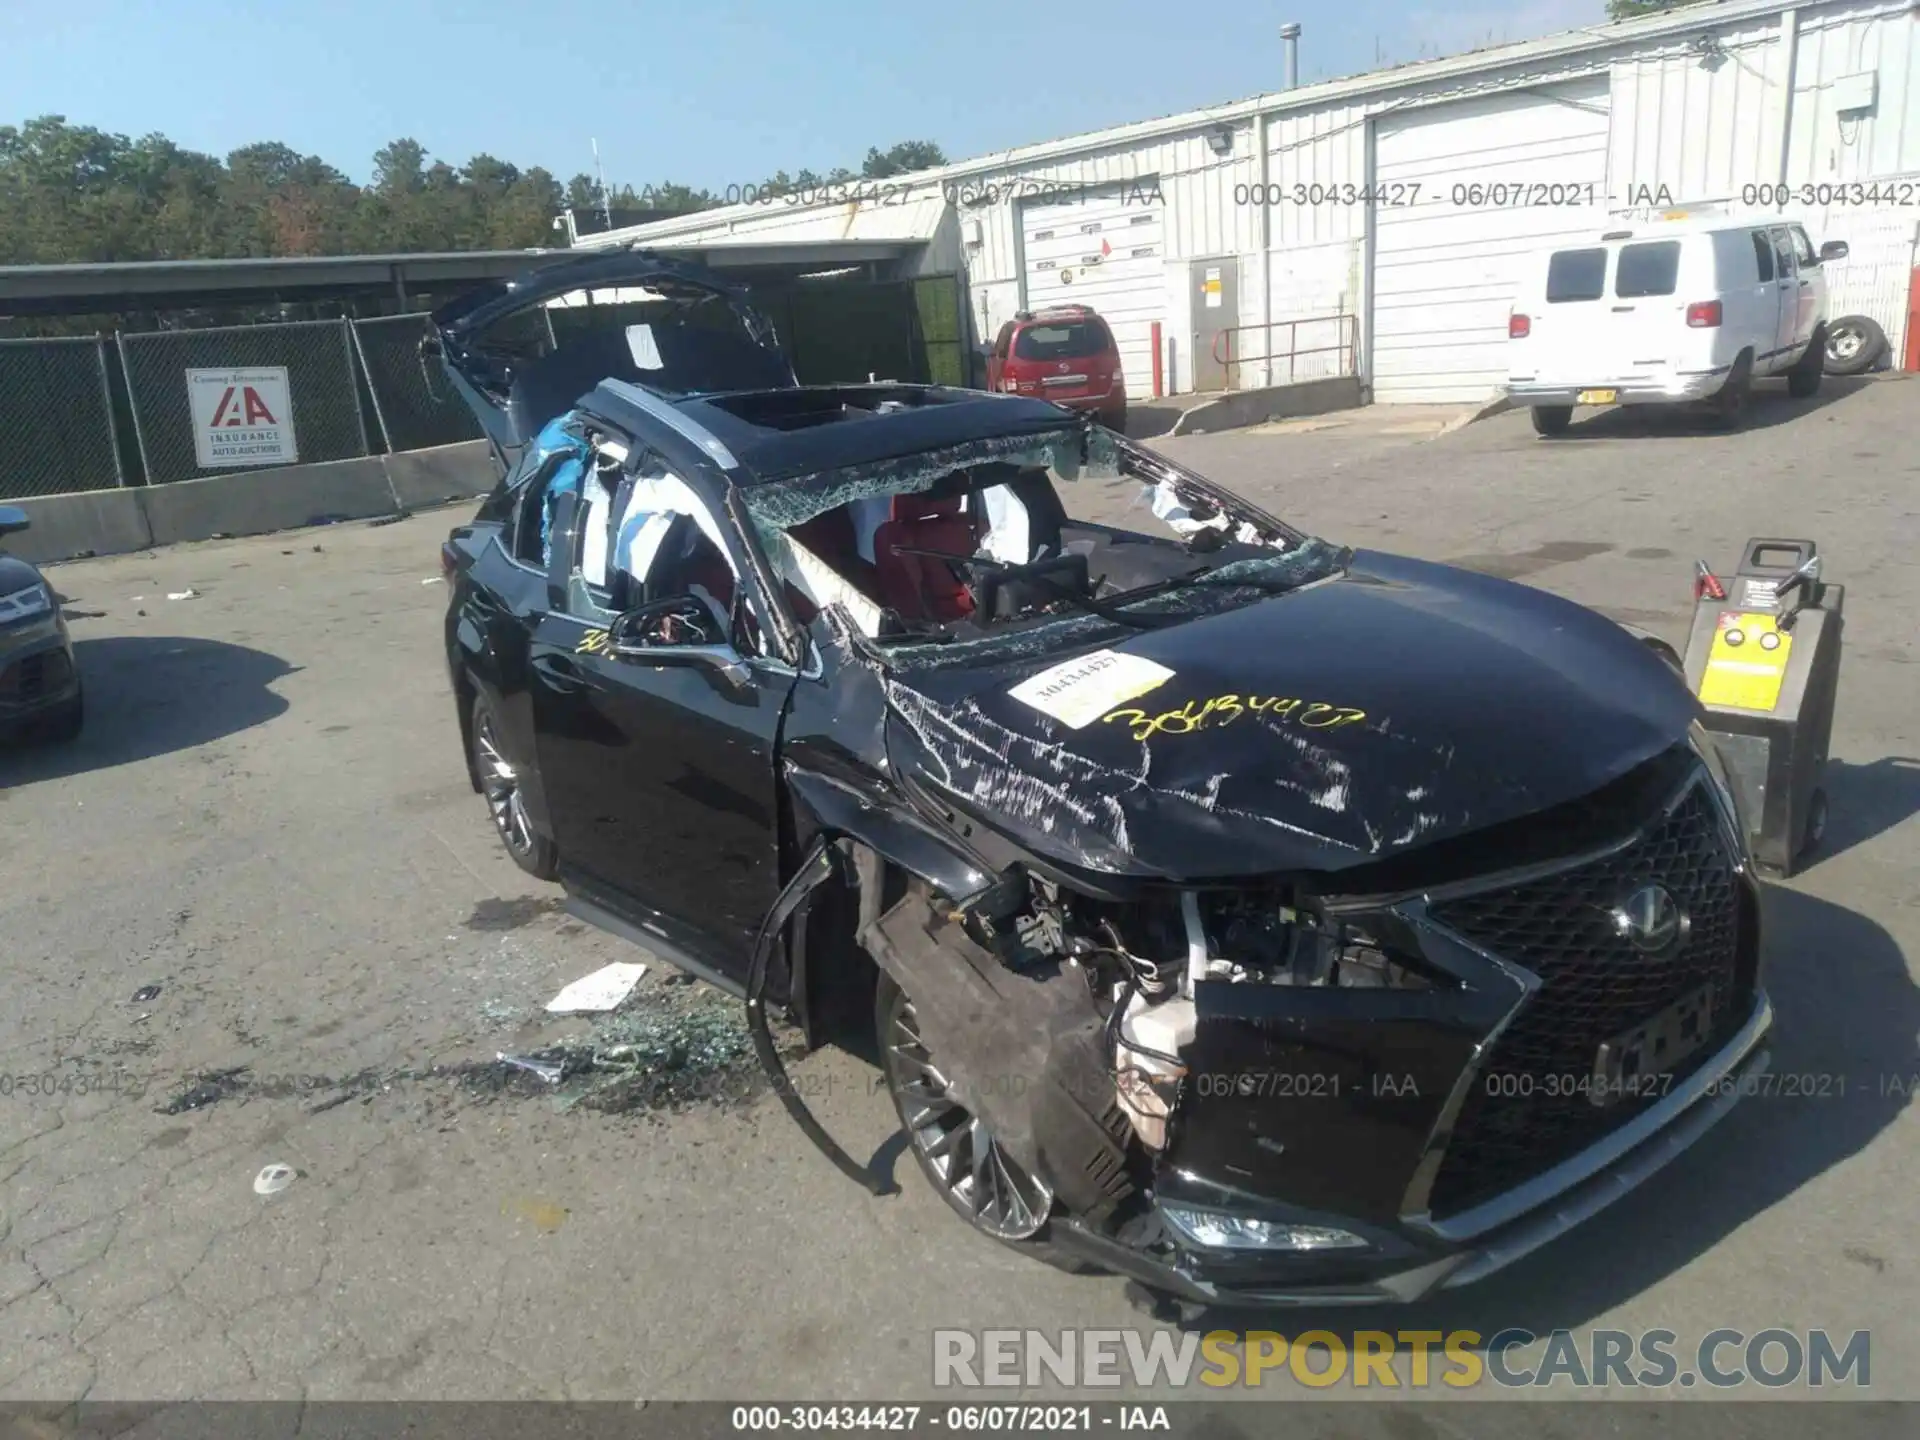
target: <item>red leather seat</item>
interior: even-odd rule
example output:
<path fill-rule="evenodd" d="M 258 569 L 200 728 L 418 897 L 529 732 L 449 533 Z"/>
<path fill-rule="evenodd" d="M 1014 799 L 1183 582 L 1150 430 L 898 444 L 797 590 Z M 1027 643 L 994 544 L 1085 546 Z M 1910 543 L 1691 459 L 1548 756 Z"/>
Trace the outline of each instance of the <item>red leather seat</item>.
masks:
<path fill-rule="evenodd" d="M 946 623 L 966 618 L 973 610 L 973 598 L 953 563 L 931 556 L 902 552 L 898 547 L 939 551 L 958 556 L 972 556 L 978 545 L 972 517 L 962 511 L 962 498 L 937 499 L 924 495 L 895 496 L 889 519 L 877 528 L 874 539 L 875 563 L 882 602 L 906 620 Z"/>

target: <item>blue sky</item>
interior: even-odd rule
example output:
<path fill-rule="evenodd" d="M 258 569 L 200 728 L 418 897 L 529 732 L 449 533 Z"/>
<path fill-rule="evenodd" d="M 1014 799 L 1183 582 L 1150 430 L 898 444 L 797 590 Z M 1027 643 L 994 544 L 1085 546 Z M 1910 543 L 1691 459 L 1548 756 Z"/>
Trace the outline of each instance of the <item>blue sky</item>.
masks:
<path fill-rule="evenodd" d="M 181 144 L 219 154 L 255 140 L 278 140 L 322 156 L 364 182 L 377 147 L 405 134 L 455 164 L 480 151 L 566 175 L 590 168 L 590 139 L 597 137 L 610 183 L 674 180 L 715 188 L 758 180 L 777 169 L 857 167 L 869 145 L 932 138 L 956 159 L 1277 89 L 1283 71 L 1279 24 L 1300 21 L 1302 82 L 1376 69 L 1376 52 L 1392 63 L 1600 22 L 1605 0 L 1415 0 L 1217 0 L 1198 6 L 1149 0 L 985 0 L 942 8 L 890 0 L 706 0 L 684 5 L 641 0 L 107 0 L 52 5 L 0 2 L 0 124 L 48 112 L 133 136 L 160 130 Z"/>

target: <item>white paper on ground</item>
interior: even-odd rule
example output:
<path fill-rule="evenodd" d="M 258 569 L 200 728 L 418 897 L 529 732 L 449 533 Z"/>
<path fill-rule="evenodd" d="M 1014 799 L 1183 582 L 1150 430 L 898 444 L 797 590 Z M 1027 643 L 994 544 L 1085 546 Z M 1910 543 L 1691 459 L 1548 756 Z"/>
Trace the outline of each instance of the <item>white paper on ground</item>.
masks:
<path fill-rule="evenodd" d="M 645 964 L 636 962 L 614 962 L 564 987 L 544 1008 L 551 1013 L 603 1012 L 615 1009 L 627 999 L 646 969 Z"/>
<path fill-rule="evenodd" d="M 1173 677 L 1175 671 L 1142 657 L 1104 649 L 1061 663 L 1035 674 L 1008 691 L 1010 696 L 1075 729 L 1083 728 L 1117 705 L 1153 690 Z"/>

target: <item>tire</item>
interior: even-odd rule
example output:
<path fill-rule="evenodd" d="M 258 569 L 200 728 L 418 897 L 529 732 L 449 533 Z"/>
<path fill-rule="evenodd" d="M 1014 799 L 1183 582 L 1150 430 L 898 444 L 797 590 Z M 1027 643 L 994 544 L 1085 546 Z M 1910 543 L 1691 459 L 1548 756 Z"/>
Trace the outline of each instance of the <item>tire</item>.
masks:
<path fill-rule="evenodd" d="M 471 712 L 472 766 L 480 781 L 493 823 L 508 854 L 523 871 L 546 882 L 557 878 L 557 851 L 552 841 L 535 830 L 526 811 L 523 794 L 516 774 L 500 746 L 496 720 L 485 696 L 476 696 Z"/>
<path fill-rule="evenodd" d="M 1571 424 L 1572 406 L 1533 406 L 1531 410 L 1532 425 L 1536 432 L 1543 437 L 1554 437 L 1564 434 Z"/>
<path fill-rule="evenodd" d="M 1824 373 L 1847 376 L 1865 373 L 1877 364 L 1887 349 L 1887 339 L 1881 327 L 1868 316 L 1847 316 L 1831 321 L 1827 324 L 1823 367 Z"/>
<path fill-rule="evenodd" d="M 40 722 L 39 736 L 49 742 L 57 744 L 73 742 L 81 735 L 84 725 L 84 693 L 80 692 L 64 705 Z"/>
<path fill-rule="evenodd" d="M 1752 388 L 1752 361 L 1750 353 L 1744 352 L 1736 361 L 1727 380 L 1719 392 L 1709 402 L 1715 419 L 1721 427 L 1729 430 L 1738 429 L 1747 416 Z"/>
<path fill-rule="evenodd" d="M 875 995 L 875 1021 L 882 1074 L 914 1156 L 928 1182 L 947 1204 L 976 1230 L 1044 1260 L 1052 1258 L 1041 1245 L 1053 1206 L 1053 1190 L 998 1147 L 982 1122 L 952 1098 L 935 1060 L 921 1043 L 919 1022 L 910 999 L 885 971 L 880 972 Z"/>
<path fill-rule="evenodd" d="M 1812 398 L 1818 394 L 1825 371 L 1827 344 L 1826 327 L 1817 328 L 1806 350 L 1788 373 L 1788 391 L 1792 397 L 1802 399 Z"/>

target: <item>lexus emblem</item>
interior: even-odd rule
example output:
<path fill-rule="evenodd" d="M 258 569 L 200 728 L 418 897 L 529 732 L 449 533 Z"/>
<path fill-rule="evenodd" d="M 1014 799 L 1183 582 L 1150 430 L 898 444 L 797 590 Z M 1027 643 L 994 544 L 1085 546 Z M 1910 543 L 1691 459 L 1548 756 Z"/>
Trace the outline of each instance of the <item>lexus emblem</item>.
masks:
<path fill-rule="evenodd" d="M 1672 952 L 1685 940 L 1690 929 L 1690 919 L 1669 891 L 1657 884 L 1648 884 L 1637 889 L 1616 906 L 1611 915 L 1615 932 L 1643 954 L 1662 955 Z"/>
<path fill-rule="evenodd" d="M 1070 362 L 1063 361 L 1058 364 L 1058 373 L 1066 373 L 1070 367 Z"/>

